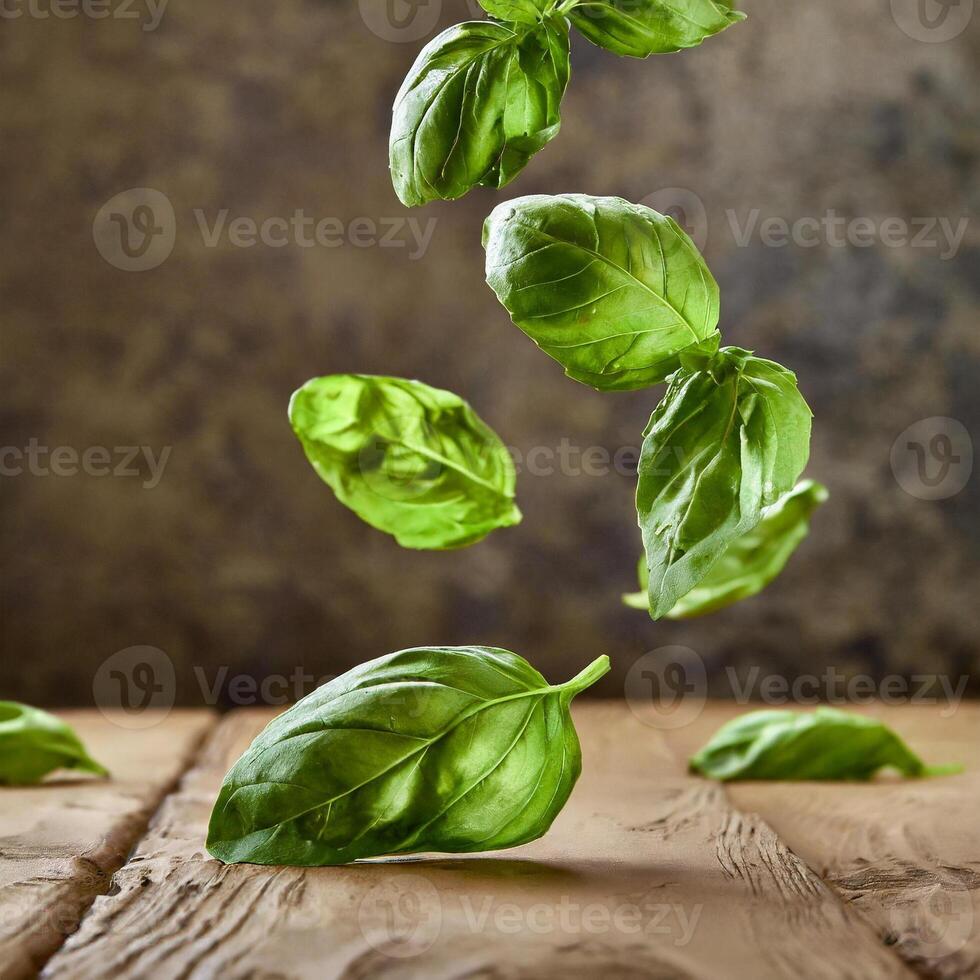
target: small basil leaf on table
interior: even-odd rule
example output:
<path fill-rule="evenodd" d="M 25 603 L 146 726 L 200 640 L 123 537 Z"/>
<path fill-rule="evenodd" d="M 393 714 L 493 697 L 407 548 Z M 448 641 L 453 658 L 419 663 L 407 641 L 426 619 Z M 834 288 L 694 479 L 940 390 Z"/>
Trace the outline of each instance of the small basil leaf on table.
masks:
<path fill-rule="evenodd" d="M 698 45 L 707 38 L 744 19 L 745 15 L 732 9 L 731 0 L 583 0 L 569 11 L 568 15 L 573 25 L 592 43 L 620 55 L 643 58 L 655 53 L 667 53 Z"/>
<path fill-rule="evenodd" d="M 679 366 L 678 352 L 718 334 L 719 289 L 692 241 L 673 220 L 650 209 L 615 198 L 574 195 L 528 196 L 500 204 L 487 219 L 483 231 L 487 281 L 516 324 L 547 354 L 559 362 L 569 377 L 600 390 L 636 389 L 660 383 Z"/>
<path fill-rule="evenodd" d="M 389 149 L 391 175 L 398 198 L 408 206 L 420 205 L 435 199 L 457 199 L 479 184 L 499 188 L 513 180 L 533 155 L 560 131 L 560 104 L 569 76 L 568 32 L 564 23 L 549 20 L 531 28 L 524 25 L 480 21 L 458 24 L 439 35 L 422 50 L 395 99 Z"/>
<path fill-rule="evenodd" d="M 761 710 L 742 715 L 723 725 L 710 740 L 690 761 L 690 769 L 717 780 L 869 780 L 882 768 L 892 768 L 911 777 L 947 774 L 961 771 L 960 765 L 929 767 L 892 731 L 878 720 L 822 706 L 812 712 Z"/>
<path fill-rule="evenodd" d="M 810 515 L 828 496 L 826 488 L 813 480 L 804 480 L 763 511 L 759 524 L 735 540 L 697 586 L 680 598 L 665 616 L 670 619 L 683 619 L 710 613 L 759 593 L 777 577 L 797 547 L 808 533 Z M 641 557 L 638 571 L 641 591 L 624 595 L 623 602 L 632 608 L 648 610 L 648 575 L 645 558 Z"/>
<path fill-rule="evenodd" d="M 474 544 L 495 529 L 519 524 L 522 516 L 514 501 L 516 476 L 512 458 L 498 436 L 457 395 L 419 382 L 390 377 L 359 375 L 335 375 L 311 379 L 291 396 L 289 420 L 311 464 L 340 500 L 368 524 L 395 537 L 402 547 L 422 549 L 452 549 Z"/>
<path fill-rule="evenodd" d="M 212 812 L 206 846 L 222 862 L 312 866 L 340 864 L 366 857 L 427 851 L 468 852 L 514 847 L 543 835 L 566 802 L 581 770 L 580 748 L 568 708 L 571 700 L 610 669 L 605 655 L 565 684 L 551 685 L 521 657 L 505 650 L 486 647 L 436 647 L 404 650 L 361 665 L 321 687 L 271 722 L 227 774 Z"/>
<path fill-rule="evenodd" d="M 108 771 L 89 756 L 77 735 L 67 724 L 45 711 L 18 702 L 0 701 L 0 784 L 23 785 L 37 783 L 50 773 L 62 769 L 81 771 L 107 777 Z"/>
<path fill-rule="evenodd" d="M 636 504 L 646 554 L 650 616 L 655 620 L 667 615 L 679 600 L 701 582 L 728 547 L 760 521 L 763 509 L 792 487 L 806 463 L 809 451 L 810 411 L 797 388 L 794 374 L 786 369 L 733 346 L 713 353 L 704 343 L 671 378 L 666 395 L 654 411 L 646 429 L 638 469 Z"/>

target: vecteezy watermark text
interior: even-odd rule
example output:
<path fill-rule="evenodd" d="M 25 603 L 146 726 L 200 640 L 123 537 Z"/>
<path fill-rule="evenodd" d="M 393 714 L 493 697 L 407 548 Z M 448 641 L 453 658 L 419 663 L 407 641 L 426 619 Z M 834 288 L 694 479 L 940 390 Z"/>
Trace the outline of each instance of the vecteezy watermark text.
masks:
<path fill-rule="evenodd" d="M 760 208 L 753 208 L 742 221 L 736 211 L 729 209 L 726 214 L 735 243 L 740 247 L 748 246 L 755 235 L 766 248 L 782 248 L 791 244 L 801 248 L 813 248 L 823 245 L 833 248 L 869 248 L 879 244 L 887 248 L 909 248 L 938 250 L 938 257 L 943 261 L 956 257 L 969 225 L 969 218 L 961 217 L 955 222 L 947 217 L 913 217 L 908 219 L 892 216 L 878 219 L 866 216 L 848 217 L 832 209 L 819 216 L 802 216 L 791 221 L 779 216 L 763 216 Z"/>
<path fill-rule="evenodd" d="M 157 453 L 151 446 L 90 446 L 80 451 L 72 446 L 49 447 L 41 444 L 36 438 L 31 438 L 25 447 L 6 446 L 0 448 L 0 477 L 15 477 L 25 475 L 40 477 L 72 477 L 81 473 L 96 477 L 142 478 L 141 486 L 145 489 L 154 489 L 162 478 L 172 450 L 172 446 L 166 445 Z"/>
<path fill-rule="evenodd" d="M 939 673 L 889 674 L 879 677 L 845 671 L 834 665 L 827 666 L 821 673 L 782 674 L 774 672 L 764 673 L 756 664 L 743 673 L 731 666 L 724 667 L 723 676 L 728 686 L 727 695 L 737 704 L 745 706 L 755 703 L 772 707 L 834 705 L 841 707 L 883 705 L 936 705 L 941 718 L 953 716 L 962 701 L 970 680 L 968 675 L 953 676 Z M 628 705 L 637 718 L 651 727 L 669 730 L 684 727 L 699 718 L 707 701 L 708 673 L 704 659 L 692 648 L 669 644 L 647 652 L 635 660 L 626 675 L 624 689 Z"/>
<path fill-rule="evenodd" d="M 234 214 L 228 207 L 210 211 L 195 207 L 191 212 L 196 230 L 204 247 L 212 250 L 226 245 L 248 250 L 258 246 L 275 249 L 290 247 L 334 249 L 338 247 L 404 249 L 409 260 L 417 260 L 425 254 L 432 241 L 437 222 L 435 216 L 423 220 L 413 216 L 371 217 L 359 216 L 345 220 L 335 216 L 315 216 L 298 207 L 291 214 L 261 216 Z M 92 233 L 95 246 L 107 263 L 122 271 L 143 272 L 157 268 L 169 258 L 177 242 L 178 220 L 172 201 L 163 193 L 153 188 L 137 187 L 116 194 L 99 209 L 93 220 Z"/>
<path fill-rule="evenodd" d="M 230 209 L 217 210 L 211 218 L 203 209 L 194 209 L 193 214 L 205 248 L 216 248 L 225 240 L 235 248 L 250 248 L 261 245 L 271 248 L 294 246 L 307 249 L 316 247 L 335 248 L 347 245 L 357 248 L 409 248 L 408 258 L 414 260 L 423 256 L 431 242 L 437 219 L 428 217 L 424 222 L 414 217 L 356 217 L 347 222 L 335 217 L 317 218 L 309 215 L 302 209 L 296 209 L 290 217 L 274 216 L 260 220 L 250 216 L 235 216 L 229 221 Z"/>
<path fill-rule="evenodd" d="M 881 704 L 888 705 L 921 704 L 941 705 L 939 717 L 951 716 L 962 701 L 969 679 L 966 675 L 954 678 L 940 674 L 887 675 L 879 679 L 866 674 L 847 674 L 833 666 L 827 667 L 822 674 L 801 674 L 792 679 L 776 674 L 763 675 L 759 666 L 753 666 L 740 678 L 734 667 L 726 667 L 725 672 L 736 702 L 742 704 L 759 701 L 771 706 L 830 704 L 840 706 Z"/>
<path fill-rule="evenodd" d="M 508 902 L 497 902 L 491 895 L 484 896 L 477 902 L 472 896 L 462 895 L 460 901 L 465 922 L 473 933 L 484 933 L 489 928 L 500 934 L 562 934 L 584 936 L 617 933 L 627 935 L 660 935 L 671 938 L 673 946 L 687 946 L 692 939 L 703 910 L 703 904 L 696 904 L 690 910 L 677 903 L 651 902 L 626 902 L 611 906 L 602 902 L 583 903 L 564 895 L 556 902 L 539 902 L 526 906 Z"/>
<path fill-rule="evenodd" d="M 202 667 L 194 666 L 193 672 L 204 702 L 211 707 L 216 705 L 223 699 L 236 706 L 250 706 L 258 704 L 273 706 L 285 705 L 300 700 L 312 691 L 333 679 L 336 675 L 317 676 L 298 665 L 288 674 L 269 674 L 260 678 L 250 674 L 242 673 L 231 674 L 229 666 L 221 665 L 210 679 Z"/>
<path fill-rule="evenodd" d="M 581 940 L 602 936 L 658 936 L 675 947 L 687 946 L 693 939 L 704 910 L 703 902 L 690 905 L 661 901 L 580 900 L 568 893 L 528 904 L 500 900 L 491 895 L 472 896 L 438 888 L 427 876 L 398 869 L 388 873 L 361 898 L 356 915 L 362 936 L 375 950 L 392 959 L 407 959 L 424 953 L 439 939 L 444 921 L 450 920 L 471 934 L 487 938 L 526 935 L 575 937 Z"/>
<path fill-rule="evenodd" d="M 574 445 L 569 439 L 562 437 L 556 446 L 537 445 L 525 450 L 507 445 L 506 450 L 511 457 L 517 474 L 548 477 L 558 473 L 565 476 L 589 476 L 602 477 L 612 472 L 622 476 L 635 477 L 640 453 L 640 446 L 622 446 L 612 450 L 604 446 L 595 445 L 583 447 Z"/>
<path fill-rule="evenodd" d="M 93 20 L 141 20 L 141 30 L 148 33 L 156 30 L 163 19 L 169 0 L 0 0 L 0 20 L 18 20 L 25 17 L 31 20 L 69 20 L 81 17 Z"/>
<path fill-rule="evenodd" d="M 951 217 L 947 216 L 847 215 L 832 208 L 822 213 L 786 217 L 776 214 L 765 214 L 757 207 L 744 211 L 729 208 L 725 212 L 727 230 L 737 247 L 746 248 L 757 242 L 767 248 L 874 248 L 930 250 L 943 262 L 955 258 L 965 239 L 971 223 L 968 216 Z M 703 252 L 713 227 L 709 230 L 709 218 L 703 199 L 690 188 L 672 186 L 662 188 L 644 197 L 640 203 L 674 219 Z"/>

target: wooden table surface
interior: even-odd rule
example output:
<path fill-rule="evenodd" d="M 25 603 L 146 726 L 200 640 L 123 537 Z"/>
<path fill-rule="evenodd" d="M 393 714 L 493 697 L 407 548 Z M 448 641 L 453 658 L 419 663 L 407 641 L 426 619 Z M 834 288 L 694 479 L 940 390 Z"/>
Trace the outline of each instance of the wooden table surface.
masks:
<path fill-rule="evenodd" d="M 748 708 L 710 702 L 691 723 L 667 732 L 626 703 L 578 701 L 573 710 L 583 746 L 584 772 L 568 804 L 545 838 L 513 850 L 482 855 L 415 857 L 322 869 L 222 866 L 203 849 L 207 817 L 224 773 L 273 713 L 242 709 L 218 719 L 208 712 L 176 712 L 134 732 L 97 713 L 63 713 L 116 778 L 111 783 L 67 778 L 37 788 L 0 790 L 0 977 L 90 978 L 478 978 L 876 978 L 980 976 L 980 705 L 962 704 L 952 713 L 930 706 L 867 709 L 897 729 L 929 762 L 963 761 L 964 774 L 921 781 L 882 780 L 873 784 L 751 783 L 723 786 L 687 774 L 686 759 L 725 719 Z"/>

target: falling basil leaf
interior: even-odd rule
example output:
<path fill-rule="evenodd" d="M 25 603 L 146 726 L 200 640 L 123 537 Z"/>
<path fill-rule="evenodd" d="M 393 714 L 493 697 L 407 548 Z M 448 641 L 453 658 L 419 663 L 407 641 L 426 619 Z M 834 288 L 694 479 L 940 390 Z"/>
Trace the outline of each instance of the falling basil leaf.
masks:
<path fill-rule="evenodd" d="M 393 535 L 402 547 L 424 549 L 452 549 L 474 544 L 495 529 L 519 524 L 522 516 L 514 501 L 516 476 L 512 458 L 498 436 L 455 394 L 414 381 L 388 377 L 360 375 L 333 375 L 310 380 L 293 395 L 289 407 L 290 422 L 316 472 L 341 501 L 372 527 Z"/>
<path fill-rule="evenodd" d="M 667 392 L 653 413 L 646 429 L 639 463 L 636 501 L 649 575 L 649 613 L 654 620 L 667 615 L 682 596 L 700 584 L 729 545 L 757 525 L 765 508 L 794 485 L 808 458 L 811 413 L 796 386 L 795 375 L 779 365 L 732 346 L 713 353 L 709 341 L 694 352 L 682 355 L 684 366 L 671 377 Z"/>
<path fill-rule="evenodd" d="M 533 155 L 556 135 L 560 126 L 560 104 L 569 76 L 568 32 L 564 23 L 550 20 L 535 27 L 484 21 L 460 23 L 439 35 L 423 49 L 396 96 L 390 140 L 390 170 L 398 198 L 410 207 L 433 200 L 458 198 L 477 185 L 499 188 L 513 180 Z"/>
<path fill-rule="evenodd" d="M 519 655 L 486 646 L 408 649 L 364 664 L 321 687 L 270 723 L 227 774 L 211 817 L 206 847 L 221 862 L 312 866 L 340 864 L 366 857 L 426 851 L 467 852 L 513 847 L 543 835 L 567 800 L 582 767 L 579 744 L 569 711 L 570 700 L 609 671 L 608 657 L 602 656 L 566 684 L 551 685 Z"/>
<path fill-rule="evenodd" d="M 37 783 L 50 773 L 62 769 L 82 771 L 102 776 L 108 775 L 108 771 L 89 756 L 75 732 L 66 724 L 47 712 L 24 704 L 8 701 L 0 701 L 0 784 L 21 785 Z"/>
<path fill-rule="evenodd" d="M 670 619 L 683 619 L 710 613 L 757 594 L 777 577 L 797 547 L 808 533 L 811 513 L 828 498 L 827 488 L 811 480 L 804 480 L 763 511 L 759 523 L 732 543 L 700 583 L 680 599 L 665 616 Z M 641 557 L 638 571 L 641 591 L 624 595 L 623 602 L 632 608 L 647 610 L 649 602 L 648 591 L 648 575 L 645 558 Z"/>
<path fill-rule="evenodd" d="M 744 19 L 745 15 L 732 9 L 731 0 L 583 0 L 568 11 L 568 15 L 573 25 L 592 43 L 620 55 L 643 58 L 655 53 L 671 52 L 698 45 L 707 38 Z"/>
<path fill-rule="evenodd" d="M 679 366 L 678 352 L 718 334 L 719 289 L 694 244 L 672 219 L 620 199 L 574 195 L 522 197 L 499 205 L 486 220 L 483 236 L 488 282 L 514 321 L 543 351 L 560 363 L 568 376 L 600 390 L 635 389 L 659 383 Z"/>
<path fill-rule="evenodd" d="M 892 731 L 875 719 L 821 706 L 812 712 L 769 710 L 754 711 L 736 718 L 722 726 L 711 739 L 690 761 L 690 769 L 717 780 L 869 780 L 882 768 L 893 768 L 907 776 L 943 775 L 961 771 L 961 766 L 928 767 Z"/>

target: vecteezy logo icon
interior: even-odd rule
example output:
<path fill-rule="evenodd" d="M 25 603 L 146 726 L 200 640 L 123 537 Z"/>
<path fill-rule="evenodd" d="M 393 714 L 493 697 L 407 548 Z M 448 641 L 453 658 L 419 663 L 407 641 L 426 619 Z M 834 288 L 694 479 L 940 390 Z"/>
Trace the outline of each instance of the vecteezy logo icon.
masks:
<path fill-rule="evenodd" d="M 969 24 L 974 11 L 974 0 L 891 0 L 891 10 L 894 21 L 903 32 L 912 39 L 930 43 L 937 43 L 950 40 L 961 34 Z"/>
<path fill-rule="evenodd" d="M 647 652 L 637 659 L 628 671 L 625 681 L 625 692 L 630 709 L 641 722 L 655 728 L 668 729 L 680 728 L 692 722 L 700 715 L 706 700 L 707 679 L 704 661 L 695 651 L 685 646 L 669 645 Z"/>
<path fill-rule="evenodd" d="M 119 650 L 102 662 L 93 679 L 93 693 L 96 705 L 106 718 L 120 727 L 136 730 L 151 727 L 161 722 L 173 707 L 176 691 L 176 677 L 173 663 L 163 651 L 152 646 L 138 645 Z"/>
<path fill-rule="evenodd" d="M 415 874 L 385 871 L 385 880 L 370 889 L 358 906 L 358 921 L 361 932 L 368 944 L 386 956 L 399 959 L 410 958 L 426 951 L 438 939 L 442 925 L 442 909 L 439 893 L 428 878 Z"/>
<path fill-rule="evenodd" d="M 972 473 L 973 459 L 973 444 L 969 433 L 959 420 L 945 417 L 932 417 L 917 421 L 902 432 L 892 445 L 890 460 L 893 473 L 900 487 L 911 496 L 924 500 L 938 500 L 952 497 L 965 487 Z"/>
<path fill-rule="evenodd" d="M 702 199 L 694 192 L 689 189 L 680 187 L 667 187 L 656 191 L 643 198 L 639 203 L 672 218 L 692 240 L 700 251 L 704 251 L 708 238 L 708 220 L 706 208 Z"/>
<path fill-rule="evenodd" d="M 176 236 L 176 219 L 172 203 L 162 192 L 149 188 L 134 188 L 116 195 L 100 208 L 93 222 L 93 238 L 98 251 L 109 264 L 124 271 L 145 271 L 158 267 L 168 258 L 174 247 Z"/>
<path fill-rule="evenodd" d="M 898 942 L 919 961 L 937 961 L 955 954 L 965 947 L 973 935 L 975 918 L 971 893 L 966 886 L 955 881 L 943 880 L 938 876 L 931 883 L 910 890 L 903 900 L 890 907 L 889 912 L 890 926 L 888 931 L 898 937 Z M 929 971 L 938 975 L 944 971 Z"/>
<path fill-rule="evenodd" d="M 441 0 L 357 0 L 362 20 L 372 33 L 382 39 L 398 43 L 415 42 L 431 34 L 436 27 L 442 10 Z"/>

